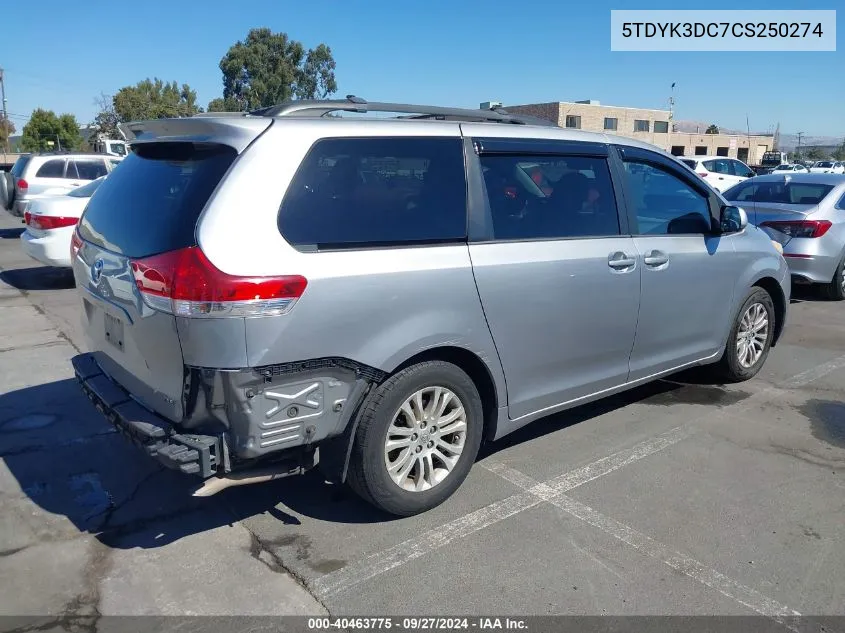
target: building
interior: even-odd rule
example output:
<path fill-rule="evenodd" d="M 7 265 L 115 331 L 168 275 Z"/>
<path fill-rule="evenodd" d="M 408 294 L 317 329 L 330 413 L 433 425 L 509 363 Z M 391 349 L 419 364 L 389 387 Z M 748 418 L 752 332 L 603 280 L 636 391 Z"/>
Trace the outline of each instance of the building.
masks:
<path fill-rule="evenodd" d="M 551 121 L 562 127 L 618 135 L 641 140 L 657 146 L 677 156 L 712 155 L 735 157 L 750 165 L 759 165 L 765 152 L 771 150 L 774 144 L 774 136 L 764 135 L 712 134 L 681 132 L 671 129 L 671 112 L 667 110 L 636 108 L 602 105 L 598 101 L 588 100 L 572 102 L 556 102 L 536 104 L 505 106 L 505 110 L 511 113 L 529 115 Z"/>

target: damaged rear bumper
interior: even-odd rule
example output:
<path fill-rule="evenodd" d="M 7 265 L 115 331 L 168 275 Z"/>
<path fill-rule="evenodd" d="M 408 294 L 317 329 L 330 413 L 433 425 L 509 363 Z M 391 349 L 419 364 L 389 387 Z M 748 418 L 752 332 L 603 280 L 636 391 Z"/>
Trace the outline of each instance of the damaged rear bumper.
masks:
<path fill-rule="evenodd" d="M 129 393 L 103 373 L 92 354 L 81 354 L 72 359 L 75 375 L 85 393 L 94 405 L 115 428 L 145 452 L 166 467 L 205 478 L 227 470 L 229 461 L 224 435 L 180 434 L 170 422 L 142 407 L 130 397 Z"/>
<path fill-rule="evenodd" d="M 258 469 L 262 472 L 270 470 L 283 476 L 303 473 L 319 463 L 330 480 L 344 480 L 355 425 L 349 423 L 375 377 L 341 360 L 327 359 L 241 371 L 189 370 L 186 385 L 191 415 L 177 424 L 138 404 L 131 394 L 102 370 L 94 354 L 86 353 L 72 358 L 75 375 L 89 399 L 114 427 L 150 456 L 169 468 L 205 479 Z"/>

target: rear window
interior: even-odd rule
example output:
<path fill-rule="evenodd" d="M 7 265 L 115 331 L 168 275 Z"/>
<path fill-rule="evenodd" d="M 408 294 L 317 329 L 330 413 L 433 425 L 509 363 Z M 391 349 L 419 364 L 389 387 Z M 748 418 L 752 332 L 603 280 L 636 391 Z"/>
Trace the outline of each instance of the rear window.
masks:
<path fill-rule="evenodd" d="M 756 182 L 750 181 L 738 185 L 728 190 L 724 195 L 727 200 L 740 202 L 747 201 L 765 203 L 803 205 L 818 205 L 833 189 L 832 185 L 812 183 Z"/>
<path fill-rule="evenodd" d="M 459 241 L 466 239 L 466 190 L 461 139 L 455 138 L 420 137 L 323 139 L 314 144 L 293 179 L 280 209 L 279 230 L 289 243 L 302 250 Z"/>
<path fill-rule="evenodd" d="M 823 162 L 819 162 L 814 165 L 815 167 L 824 168 L 828 168 L 833 167 L 833 163 L 831 162 L 821 161 Z"/>
<path fill-rule="evenodd" d="M 194 245 L 196 222 L 209 197 L 236 156 L 235 150 L 223 145 L 169 142 L 140 145 L 102 183 L 88 205 L 79 225 L 80 237 L 107 249 L 135 259 Z"/>
<path fill-rule="evenodd" d="M 697 165 L 697 161 L 693 160 L 684 159 L 680 160 L 691 169 L 695 170 Z"/>
<path fill-rule="evenodd" d="M 17 179 L 22 177 L 27 165 L 30 161 L 31 157 L 29 156 L 20 156 L 16 161 L 9 172 Z"/>

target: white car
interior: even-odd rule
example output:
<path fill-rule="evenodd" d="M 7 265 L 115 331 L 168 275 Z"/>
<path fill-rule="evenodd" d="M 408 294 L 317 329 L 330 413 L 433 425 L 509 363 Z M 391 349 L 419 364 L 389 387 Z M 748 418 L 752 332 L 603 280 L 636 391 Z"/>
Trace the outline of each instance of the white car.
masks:
<path fill-rule="evenodd" d="M 845 163 L 838 161 L 817 161 L 810 169 L 810 173 L 826 173 L 841 174 L 845 173 Z"/>
<path fill-rule="evenodd" d="M 810 173 L 809 169 L 803 165 L 799 164 L 782 164 L 773 169 L 771 173 L 773 174 L 796 173 Z"/>
<path fill-rule="evenodd" d="M 27 227 L 20 239 L 24 252 L 34 259 L 49 266 L 62 267 L 71 267 L 70 252 L 72 235 L 88 201 L 105 178 L 102 176 L 84 185 L 63 194 L 55 195 L 41 195 L 30 198 L 32 204 L 23 216 Z"/>
<path fill-rule="evenodd" d="M 695 156 L 680 158 L 680 160 L 696 173 L 716 190 L 721 192 L 755 175 L 753 170 L 740 160 L 722 156 Z"/>

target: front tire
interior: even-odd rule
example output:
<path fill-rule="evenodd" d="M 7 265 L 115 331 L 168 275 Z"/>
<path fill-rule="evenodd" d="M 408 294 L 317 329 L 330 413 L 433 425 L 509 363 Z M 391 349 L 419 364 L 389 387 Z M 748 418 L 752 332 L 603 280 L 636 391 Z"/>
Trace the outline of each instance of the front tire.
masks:
<path fill-rule="evenodd" d="M 719 364 L 719 372 L 729 382 L 742 382 L 753 378 L 763 366 L 770 350 L 776 324 L 776 315 L 772 298 L 764 288 L 753 287 L 747 296 L 734 320 L 722 359 Z"/>
<path fill-rule="evenodd" d="M 822 286 L 822 291 L 825 297 L 832 301 L 842 301 L 845 297 L 845 258 L 837 264 L 837 268 L 832 280 L 827 284 Z"/>
<path fill-rule="evenodd" d="M 348 481 L 353 490 L 365 500 L 388 513 L 400 516 L 410 516 L 434 508 L 453 494 L 467 476 L 477 456 L 483 433 L 483 408 L 476 386 L 466 373 L 453 364 L 441 361 L 427 361 L 406 368 L 392 376 L 374 390 L 367 399 L 360 413 L 349 466 Z"/>

